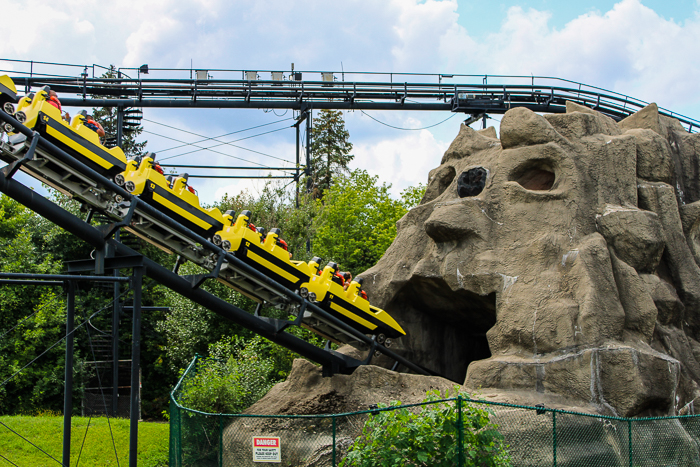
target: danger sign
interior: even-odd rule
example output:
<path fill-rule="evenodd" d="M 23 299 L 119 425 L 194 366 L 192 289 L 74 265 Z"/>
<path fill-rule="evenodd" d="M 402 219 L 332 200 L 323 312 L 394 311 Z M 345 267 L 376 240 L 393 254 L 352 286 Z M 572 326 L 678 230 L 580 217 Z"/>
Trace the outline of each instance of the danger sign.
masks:
<path fill-rule="evenodd" d="M 253 462 L 270 462 L 281 463 L 281 454 L 280 437 L 258 437 L 254 436 L 252 439 L 253 455 Z"/>

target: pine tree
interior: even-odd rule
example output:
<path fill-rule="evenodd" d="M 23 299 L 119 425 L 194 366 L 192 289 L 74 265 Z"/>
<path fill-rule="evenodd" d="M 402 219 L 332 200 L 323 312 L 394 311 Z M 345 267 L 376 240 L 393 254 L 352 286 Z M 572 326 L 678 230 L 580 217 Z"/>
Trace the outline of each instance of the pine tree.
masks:
<path fill-rule="evenodd" d="M 349 141 L 349 133 L 346 128 L 341 111 L 327 110 L 323 109 L 315 120 L 312 132 L 312 140 L 311 161 L 312 165 L 311 184 L 312 196 L 316 199 L 323 197 L 323 191 L 330 187 L 334 175 L 349 173 L 348 165 L 355 157 L 349 153 L 354 146 Z"/>
<path fill-rule="evenodd" d="M 101 108 L 93 108 L 93 118 L 101 124 L 105 131 L 107 139 L 114 138 L 116 141 L 117 131 L 118 113 L 116 107 L 103 107 Z M 147 141 L 137 142 L 136 140 L 143 130 L 142 126 L 139 126 L 123 133 L 123 135 L 121 147 L 128 159 L 129 158 L 137 157 L 144 154 Z M 110 65 L 110 68 L 100 77 L 107 79 L 118 79 L 118 71 L 114 65 Z M 102 98 L 105 96 L 92 96 L 95 98 Z"/>

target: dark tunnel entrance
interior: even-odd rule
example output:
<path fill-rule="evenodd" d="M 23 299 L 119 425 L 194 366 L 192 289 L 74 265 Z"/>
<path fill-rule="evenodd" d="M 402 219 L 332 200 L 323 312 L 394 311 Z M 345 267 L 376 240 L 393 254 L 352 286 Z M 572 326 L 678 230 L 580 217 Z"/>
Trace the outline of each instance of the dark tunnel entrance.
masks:
<path fill-rule="evenodd" d="M 494 293 L 484 296 L 465 291 L 454 291 L 440 279 L 414 277 L 403 286 L 392 302 L 388 304 L 387 311 L 398 319 L 408 335 L 402 338 L 401 351 L 409 360 L 435 371 L 443 376 L 460 384 L 464 382 L 468 366 L 473 361 L 489 358 L 491 354 L 485 333 L 496 323 L 496 297 Z"/>

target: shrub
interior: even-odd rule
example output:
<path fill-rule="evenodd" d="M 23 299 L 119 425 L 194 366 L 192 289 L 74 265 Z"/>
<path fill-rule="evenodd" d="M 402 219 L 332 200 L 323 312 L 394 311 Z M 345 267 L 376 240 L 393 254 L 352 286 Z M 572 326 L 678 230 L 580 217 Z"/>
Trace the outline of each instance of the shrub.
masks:
<path fill-rule="evenodd" d="M 339 467 L 429 466 L 434 467 L 450 467 L 458 465 L 459 447 L 458 441 L 460 432 L 458 400 L 443 401 L 449 397 L 449 390 L 443 396 L 436 390 L 428 392 L 421 410 L 415 413 L 409 408 L 399 408 L 391 410 L 383 410 L 371 415 L 363 428 L 362 434 L 349 449 L 347 456 L 341 463 Z M 510 459 L 502 436 L 498 431 L 498 426 L 491 421 L 492 410 L 462 401 L 461 406 L 461 438 L 464 466 L 490 467 L 495 466 L 510 466 Z M 379 409 L 401 405 L 396 401 L 389 406 L 382 404 Z M 469 394 L 459 393 L 461 399 L 470 399 Z M 458 385 L 454 390 L 458 395 Z"/>
<path fill-rule="evenodd" d="M 277 382 L 270 377 L 274 367 L 274 363 L 271 358 L 263 356 L 263 339 L 258 336 L 246 342 L 240 338 L 234 338 L 230 345 L 220 343 L 211 347 L 212 358 L 199 361 L 196 374 L 184 382 L 178 399 L 182 406 L 203 412 L 231 414 L 240 412 L 259 400 Z M 225 361 L 219 358 L 228 353 L 228 357 Z"/>

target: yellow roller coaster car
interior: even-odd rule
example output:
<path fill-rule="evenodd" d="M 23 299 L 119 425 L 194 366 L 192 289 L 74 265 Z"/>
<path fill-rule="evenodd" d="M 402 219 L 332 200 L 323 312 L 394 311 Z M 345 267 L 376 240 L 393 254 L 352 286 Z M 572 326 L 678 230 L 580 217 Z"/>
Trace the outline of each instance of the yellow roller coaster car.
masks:
<path fill-rule="evenodd" d="M 13 81 L 10 77 L 6 75 L 2 75 L 0 78 L 0 105 L 3 105 L 8 102 L 17 102 L 17 91 Z"/>
<path fill-rule="evenodd" d="M 97 133 L 86 125 L 87 119 L 84 111 L 74 117 L 70 124 L 62 119 L 60 110 L 48 101 L 49 97 L 49 86 L 36 93 L 28 95 L 19 101 L 14 117 L 28 128 L 34 129 L 47 139 L 54 143 L 86 165 L 102 175 L 111 178 L 125 170 L 126 166 L 126 158 L 121 148 L 117 147 L 107 149 L 101 144 Z"/>
<path fill-rule="evenodd" d="M 192 188 L 187 183 L 188 179 L 187 174 L 166 177 L 154 160 L 153 154 L 150 153 L 139 160 L 129 160 L 124 173 L 116 176 L 115 181 L 130 192 L 199 235 L 209 239 L 217 232 L 223 229 L 225 223 L 230 223 L 230 216 L 227 220 L 217 208 L 204 209 L 200 206 L 198 197 Z"/>
<path fill-rule="evenodd" d="M 331 261 L 323 270 L 320 275 L 312 274 L 309 281 L 301 285 L 300 294 L 318 302 L 321 308 L 339 319 L 364 333 L 377 336 L 377 341 L 383 344 L 386 338 L 396 338 L 406 335 L 405 331 L 399 325 L 386 311 L 370 305 L 368 300 L 360 296 L 361 278 L 351 282 L 346 291 L 341 284 L 341 279 L 336 275 L 339 266 Z"/>
<path fill-rule="evenodd" d="M 304 282 L 308 282 L 309 278 L 312 273 L 307 262 L 291 261 L 289 253 L 279 242 L 280 229 L 271 229 L 263 241 L 259 232 L 250 227 L 250 211 L 242 211 L 234 223 L 216 234 L 213 239 L 214 243 L 221 246 L 226 250 L 230 251 L 243 261 L 287 288 L 294 291 Z"/>

